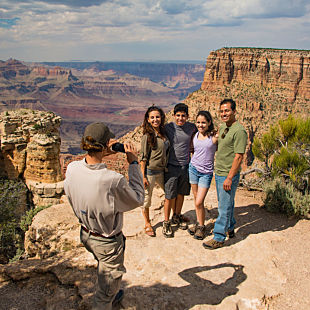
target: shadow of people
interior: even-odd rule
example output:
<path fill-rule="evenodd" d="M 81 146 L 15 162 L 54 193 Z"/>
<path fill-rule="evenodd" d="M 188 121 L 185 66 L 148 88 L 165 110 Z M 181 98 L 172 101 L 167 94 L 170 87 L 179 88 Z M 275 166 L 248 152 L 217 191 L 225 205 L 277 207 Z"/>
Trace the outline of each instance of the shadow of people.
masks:
<path fill-rule="evenodd" d="M 218 305 L 226 298 L 237 293 L 239 291 L 238 287 L 247 277 L 243 270 L 245 266 L 228 263 L 223 263 L 213 266 L 199 266 L 183 270 L 178 275 L 184 280 L 190 284 L 188 285 L 179 287 L 175 287 L 159 283 L 148 287 L 134 286 L 126 288 L 126 297 L 122 303 L 124 308 L 136 309 L 179 310 L 189 309 L 197 305 Z M 208 272 L 216 271 L 211 278 L 219 279 L 223 278 L 223 273 L 220 277 L 218 274 L 224 272 L 224 278 L 222 282 L 218 284 L 208 279 Z M 202 276 L 198 273 L 205 273 Z"/>
<path fill-rule="evenodd" d="M 243 205 L 235 207 L 234 215 L 236 220 L 235 231 L 236 233 L 235 238 L 229 239 L 226 245 L 234 244 L 242 240 L 246 239 L 249 235 L 263 233 L 269 231 L 279 231 L 284 230 L 295 225 L 299 220 L 295 218 L 289 218 L 287 215 L 278 213 L 272 213 L 268 211 L 264 208 L 257 204 L 250 204 L 248 205 Z M 206 211 L 206 221 L 211 219 L 214 223 L 218 215 L 218 208 L 213 208 Z M 192 210 L 185 213 L 191 220 L 191 222 L 195 222 L 196 218 L 195 210 Z"/>

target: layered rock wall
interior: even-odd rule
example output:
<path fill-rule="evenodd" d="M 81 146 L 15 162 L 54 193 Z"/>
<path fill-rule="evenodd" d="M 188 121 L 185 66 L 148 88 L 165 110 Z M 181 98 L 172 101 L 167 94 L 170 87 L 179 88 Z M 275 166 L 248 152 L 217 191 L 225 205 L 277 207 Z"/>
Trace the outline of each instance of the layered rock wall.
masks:
<path fill-rule="evenodd" d="M 286 118 L 290 114 L 303 117 L 310 114 L 310 51 L 239 48 L 223 48 L 218 50 L 211 52 L 207 59 L 205 74 L 201 89 L 188 96 L 185 101 L 190 107 L 190 120 L 194 121 L 199 110 L 209 110 L 214 119 L 216 127 L 222 124 L 218 114 L 220 102 L 225 98 L 233 98 L 237 104 L 237 119 L 246 127 L 249 137 L 247 163 L 252 164 L 251 144 L 255 136 L 259 136 L 280 119 Z"/>
<path fill-rule="evenodd" d="M 59 127 L 61 118 L 53 113 L 23 109 L 4 112 L 0 114 L 0 165 L 1 169 L 0 176 L 15 180 L 20 179 L 31 185 L 30 189 L 34 195 L 34 200 L 44 205 L 44 198 L 60 198 L 62 193 L 61 186 L 62 176 L 59 158 L 60 148 L 60 144 Z M 57 199 L 52 201 L 49 199 L 48 203 L 56 203 Z M 51 193 L 51 188 L 55 188 L 53 196 Z M 42 186 L 50 189 L 41 190 Z M 59 185 L 47 185 L 55 183 Z M 47 184 L 45 187 L 41 184 Z"/>
<path fill-rule="evenodd" d="M 230 48 L 224 48 L 219 50 L 211 52 L 207 59 L 206 69 L 203 82 L 201 88 L 203 90 L 208 90 L 216 88 L 219 86 L 227 85 L 234 81 L 239 81 L 250 84 L 257 83 L 264 86 L 286 88 L 286 96 L 290 102 L 294 101 L 298 95 L 302 97 L 309 97 L 310 87 L 310 51 L 264 49 Z"/>

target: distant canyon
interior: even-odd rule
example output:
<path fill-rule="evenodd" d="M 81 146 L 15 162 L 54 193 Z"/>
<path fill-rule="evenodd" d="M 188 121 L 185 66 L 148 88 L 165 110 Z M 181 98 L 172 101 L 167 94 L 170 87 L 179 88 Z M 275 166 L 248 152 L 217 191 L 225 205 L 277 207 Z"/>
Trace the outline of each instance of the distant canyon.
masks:
<path fill-rule="evenodd" d="M 0 112 L 23 108 L 54 112 L 62 118 L 61 127 L 61 152 L 75 154 L 81 151 L 79 147 L 81 134 L 88 123 L 95 121 L 105 121 L 115 133 L 118 138 L 131 130 L 141 123 L 147 107 L 153 104 L 161 107 L 167 112 L 178 102 L 183 100 L 192 92 L 200 88 L 205 70 L 204 64 L 154 63 L 90 62 L 42 63 L 25 63 L 12 59 L 5 61 L 0 61 Z"/>

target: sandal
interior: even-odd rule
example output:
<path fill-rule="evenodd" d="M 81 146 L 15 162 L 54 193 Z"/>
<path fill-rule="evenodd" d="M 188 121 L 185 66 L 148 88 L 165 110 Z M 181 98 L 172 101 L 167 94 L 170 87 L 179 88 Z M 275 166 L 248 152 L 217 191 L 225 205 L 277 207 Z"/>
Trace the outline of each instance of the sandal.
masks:
<path fill-rule="evenodd" d="M 145 233 L 146 234 L 151 237 L 155 237 L 155 233 L 151 225 L 152 224 L 149 224 L 144 227 Z"/>

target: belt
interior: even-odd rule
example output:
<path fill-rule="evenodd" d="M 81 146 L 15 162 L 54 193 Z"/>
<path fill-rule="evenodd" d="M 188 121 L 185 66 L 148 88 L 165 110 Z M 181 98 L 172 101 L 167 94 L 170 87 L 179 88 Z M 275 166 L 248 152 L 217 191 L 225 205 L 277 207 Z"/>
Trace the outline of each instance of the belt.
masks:
<path fill-rule="evenodd" d="M 81 229 L 93 236 L 105 238 L 110 239 L 112 239 L 119 236 L 122 232 L 120 232 L 115 235 L 108 237 L 105 236 L 101 234 L 94 232 L 91 231 L 86 228 L 85 226 L 81 225 Z"/>

